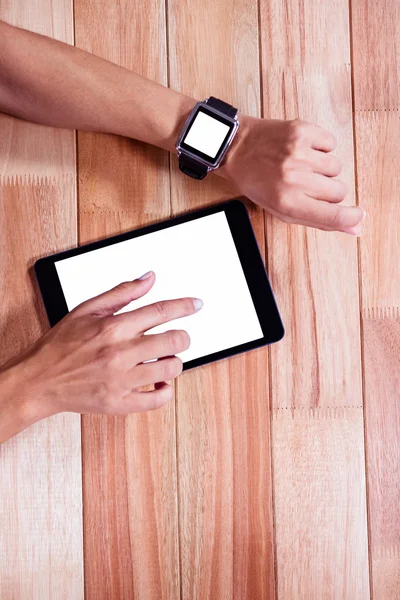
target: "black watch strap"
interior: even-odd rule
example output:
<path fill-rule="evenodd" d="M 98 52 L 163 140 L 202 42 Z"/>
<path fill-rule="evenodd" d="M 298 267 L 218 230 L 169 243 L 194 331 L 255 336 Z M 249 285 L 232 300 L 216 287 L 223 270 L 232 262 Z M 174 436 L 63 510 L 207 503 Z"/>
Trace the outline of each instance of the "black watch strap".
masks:
<path fill-rule="evenodd" d="M 235 118 L 237 114 L 237 109 L 231 105 L 223 101 L 212 96 L 210 96 L 207 101 L 207 104 L 213 108 L 232 118 Z"/>
<path fill-rule="evenodd" d="M 182 172 L 191 177 L 195 179 L 200 180 L 204 179 L 208 171 L 206 166 L 199 163 L 195 160 L 185 155 L 181 154 L 179 158 L 179 168 Z"/>

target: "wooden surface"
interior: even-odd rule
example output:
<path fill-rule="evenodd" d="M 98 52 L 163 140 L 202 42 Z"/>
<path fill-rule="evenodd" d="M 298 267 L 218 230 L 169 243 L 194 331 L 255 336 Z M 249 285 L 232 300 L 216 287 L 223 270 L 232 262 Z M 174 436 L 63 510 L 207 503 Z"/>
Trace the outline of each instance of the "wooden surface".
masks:
<path fill-rule="evenodd" d="M 400 4 L 395 0 L 380 2 L 352 0 L 352 37 L 365 43 L 354 44 L 354 98 L 358 192 L 368 213 L 365 235 L 360 244 L 360 276 L 362 307 L 363 353 L 365 380 L 364 398 L 370 547 L 371 589 L 374 600 L 397 600 L 400 595 L 400 506 L 399 502 L 400 480 L 399 454 L 400 442 L 400 351 L 400 203 L 400 163 L 397 144 L 400 133 L 400 102 L 396 83 L 399 79 L 400 61 Z"/>
<path fill-rule="evenodd" d="M 179 597 L 179 576 L 177 482 L 175 404 L 171 403 L 159 411 L 130 416 L 126 419 L 100 416 L 83 416 L 82 433 L 85 577 L 85 597 L 92 600 L 174 598 Z M 115 136 L 82 133 L 78 135 L 79 205 L 79 242 L 86 242 L 168 217 L 170 213 L 168 154 L 158 149 Z M 163 84 L 167 84 L 167 63 L 165 33 L 165 15 L 163 3 L 153 0 L 146 2 L 146 12 L 139 3 L 111 3 L 108 8 L 106 29 L 104 25 L 104 7 L 89 0 L 75 0 L 76 42 L 78 46 L 140 73 Z"/>
<path fill-rule="evenodd" d="M 176 383 L 175 401 L 157 412 L 120 418 L 60 415 L 37 424 L 0 447 L 0 599 L 134 599 L 281 599 L 393 600 L 400 597 L 400 394 L 399 361 L 400 336 L 399 131 L 400 4 L 395 0 L 305 0 L 238 0 L 227 7 L 225 0 L 123 2 L 57 1 L 0 0 L 0 19 L 59 38 L 76 45 L 199 99 L 211 94 L 222 97 L 252 116 L 308 119 L 335 133 L 349 191 L 346 203 L 362 205 L 368 212 L 362 239 L 284 225 L 247 202 L 286 327 L 286 336 L 280 344 L 183 374 Z M 30 268 L 37 257 L 235 196 L 236 191 L 214 176 L 199 183 L 184 177 L 165 151 L 113 135 L 78 133 L 76 169 L 74 133 L 31 125 L 0 114 L 0 357 L 4 362 L 42 334 L 48 326 Z"/>
<path fill-rule="evenodd" d="M 286 338 L 271 350 L 272 431 L 278 598 L 344 598 L 365 599 L 369 592 L 367 526 L 363 435 L 357 254 L 357 240 L 339 233 L 327 235 L 323 232 L 288 226 L 268 218 L 268 240 L 269 272 L 286 322 Z M 299 118 L 319 124 L 333 132 L 338 140 L 337 152 L 345 165 L 341 177 L 348 184 L 349 192 L 345 203 L 354 204 L 354 183 L 349 23 L 347 2 L 323 3 L 311 0 L 302 6 L 295 0 L 271 0 L 262 2 L 261 18 L 264 95 L 264 117 Z"/>
<path fill-rule="evenodd" d="M 0 446 L 0 596 L 2 600 L 17 600 L 61 598 L 83 598 L 82 486 L 81 481 L 81 443 L 80 416 L 73 414 L 61 414 L 38 423 Z M 26 348 L 48 329 L 47 319 L 40 300 L 32 269 L 35 260 L 46 254 L 76 245 L 76 188 L 75 135 L 72 131 L 56 130 L 22 122 L 0 114 L 0 364 Z M 72 2 L 65 1 L 53 5 L 43 0 L 38 0 L 33 4 L 28 0 L 8 1 L 0 0 L 0 18 L 10 22 L 73 44 Z"/>

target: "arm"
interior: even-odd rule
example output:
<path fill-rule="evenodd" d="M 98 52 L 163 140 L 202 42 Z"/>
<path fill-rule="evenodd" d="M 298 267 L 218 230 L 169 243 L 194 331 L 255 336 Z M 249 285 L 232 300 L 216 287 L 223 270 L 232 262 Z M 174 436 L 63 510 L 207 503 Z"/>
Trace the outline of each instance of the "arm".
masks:
<path fill-rule="evenodd" d="M 119 66 L 76 48 L 41 35 L 14 27 L 0 21 L 0 111 L 37 123 L 59 127 L 118 134 L 140 140 L 173 151 L 179 131 L 196 100 L 183 95 Z"/>
<path fill-rule="evenodd" d="M 28 120 L 53 126 L 112 133 L 137 139 L 173 152 L 176 140 L 185 120 L 196 100 L 174 91 L 100 58 L 68 45 L 0 22 L 0 111 Z M 299 120 L 289 121 L 261 119 L 239 114 L 240 127 L 223 163 L 214 173 L 231 181 L 241 193 L 284 221 L 316 227 L 326 230 L 337 230 L 357 235 L 361 232 L 360 224 L 365 214 L 361 208 L 340 205 L 347 191 L 344 183 L 334 178 L 342 171 L 340 161 L 330 153 L 337 146 L 334 137 L 321 128 Z"/>

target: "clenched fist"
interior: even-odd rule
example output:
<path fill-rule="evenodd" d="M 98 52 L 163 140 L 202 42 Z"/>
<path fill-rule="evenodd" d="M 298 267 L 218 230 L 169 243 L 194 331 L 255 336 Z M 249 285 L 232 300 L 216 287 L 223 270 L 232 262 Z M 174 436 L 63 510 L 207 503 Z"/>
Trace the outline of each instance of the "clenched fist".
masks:
<path fill-rule="evenodd" d="M 336 141 L 333 135 L 321 128 L 298 119 L 290 121 L 261 119 L 243 115 L 240 119 L 240 128 L 224 162 L 216 173 L 232 182 L 245 196 L 285 222 L 305 225 L 325 230 L 334 230 L 356 235 L 361 234 L 361 223 L 366 213 L 362 208 L 344 206 L 340 204 L 347 194 L 346 185 L 335 177 L 341 173 L 341 164 L 338 158 L 330 153 L 336 148 Z"/>

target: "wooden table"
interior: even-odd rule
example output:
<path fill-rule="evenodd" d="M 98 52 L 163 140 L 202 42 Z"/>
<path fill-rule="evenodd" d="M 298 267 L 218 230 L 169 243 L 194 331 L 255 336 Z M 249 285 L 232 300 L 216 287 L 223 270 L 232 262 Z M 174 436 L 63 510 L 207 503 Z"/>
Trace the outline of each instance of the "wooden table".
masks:
<path fill-rule="evenodd" d="M 286 337 L 281 343 L 182 375 L 176 383 L 176 401 L 156 412 L 120 418 L 61 414 L 33 426 L 0 447 L 0 595 L 2 600 L 124 599 L 247 600 L 398 599 L 400 595 L 400 537 L 399 270 L 400 168 L 399 149 L 400 3 L 396 0 L 243 0 L 74 0 L 0 0 L 1 19 L 61 39 L 125 66 L 201 100 L 213 93 L 254 116 L 307 119 L 330 129 L 339 139 L 337 153 L 344 163 L 343 176 L 350 188 L 347 204 L 358 202 L 368 210 L 364 236 L 360 239 L 282 224 L 248 202 L 252 219 L 286 326 Z M 235 196 L 237 192 L 212 176 L 200 184 L 179 173 L 176 159 L 161 150 L 117 136 L 56 130 L 22 122 L 3 115 L 0 119 L 0 350 L 2 363 L 38 338 L 48 327 L 31 268 L 38 257 Z"/>

